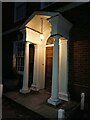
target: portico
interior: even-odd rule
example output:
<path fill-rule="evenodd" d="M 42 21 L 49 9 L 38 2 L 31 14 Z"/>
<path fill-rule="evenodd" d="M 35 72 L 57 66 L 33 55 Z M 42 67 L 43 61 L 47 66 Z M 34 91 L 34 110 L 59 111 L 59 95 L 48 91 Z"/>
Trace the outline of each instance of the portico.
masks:
<path fill-rule="evenodd" d="M 23 76 L 23 85 L 21 90 L 19 91 L 24 94 L 30 92 L 31 89 L 35 91 L 38 91 L 45 88 L 45 76 L 46 52 L 46 46 L 47 40 L 51 37 L 53 37 L 53 41 L 54 40 L 52 45 L 54 46 L 53 53 L 52 72 L 52 84 L 51 88 L 52 88 L 51 92 L 51 96 L 48 100 L 48 104 L 49 103 L 53 105 L 56 105 L 60 103 L 61 99 L 68 101 L 68 61 L 67 46 L 67 42 L 69 39 L 69 32 L 71 28 L 72 24 L 63 17 L 60 13 L 56 12 L 34 12 L 34 13 L 20 28 L 21 32 L 22 31 L 24 30 L 23 35 L 23 41 L 27 42 L 26 43 L 25 48 L 24 69 Z M 28 84 L 29 68 L 28 69 L 29 63 L 29 58 L 28 60 L 29 52 L 29 44 L 34 44 L 35 51 L 34 54 L 34 63 L 33 78 L 33 82 L 30 88 L 28 88 Z M 40 28 L 41 24 L 40 21 L 42 17 L 43 19 L 43 32 L 44 38 L 41 42 L 40 37 Z"/>

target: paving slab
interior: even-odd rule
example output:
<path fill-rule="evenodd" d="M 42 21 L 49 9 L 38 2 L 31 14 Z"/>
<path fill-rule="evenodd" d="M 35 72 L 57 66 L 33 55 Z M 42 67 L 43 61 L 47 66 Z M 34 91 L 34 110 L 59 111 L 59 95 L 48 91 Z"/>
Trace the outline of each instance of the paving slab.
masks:
<path fill-rule="evenodd" d="M 58 110 L 61 108 L 67 108 L 68 110 L 68 105 L 70 110 L 70 105 L 72 109 L 72 103 L 75 107 L 76 105 L 76 103 L 73 104 L 73 102 L 70 103 L 70 100 L 69 102 L 61 101 L 61 104 L 56 107 L 55 107 L 51 105 L 47 104 L 47 100 L 51 95 L 50 93 L 45 90 L 41 90 L 38 92 L 31 91 L 30 93 L 26 94 L 21 94 L 17 91 L 11 91 L 10 93 L 10 91 L 3 94 L 5 96 L 18 103 L 31 110 L 37 113 L 46 118 L 52 118 L 56 119 L 55 118 L 57 119 L 58 114 Z"/>

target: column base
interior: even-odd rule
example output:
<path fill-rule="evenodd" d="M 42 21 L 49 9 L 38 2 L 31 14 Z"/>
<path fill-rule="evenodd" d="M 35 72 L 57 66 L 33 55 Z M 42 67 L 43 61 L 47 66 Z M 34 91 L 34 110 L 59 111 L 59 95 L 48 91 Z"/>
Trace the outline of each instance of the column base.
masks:
<path fill-rule="evenodd" d="M 20 89 L 20 93 L 27 94 L 25 93 L 30 93 L 30 89 Z"/>
<path fill-rule="evenodd" d="M 32 84 L 30 89 L 34 91 L 39 91 L 38 87 L 36 85 Z"/>
<path fill-rule="evenodd" d="M 58 99 L 52 99 L 52 97 L 50 97 L 47 102 L 52 105 L 56 106 L 61 103 L 61 101 L 58 97 Z"/>
<path fill-rule="evenodd" d="M 65 93 L 61 92 L 59 92 L 59 97 L 60 99 L 65 101 L 69 101 L 69 95 Z"/>

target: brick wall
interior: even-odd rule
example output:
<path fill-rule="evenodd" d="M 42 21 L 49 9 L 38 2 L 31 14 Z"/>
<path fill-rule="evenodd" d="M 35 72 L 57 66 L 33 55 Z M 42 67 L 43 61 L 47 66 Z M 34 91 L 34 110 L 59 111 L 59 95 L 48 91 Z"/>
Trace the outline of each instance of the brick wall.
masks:
<path fill-rule="evenodd" d="M 68 49 L 69 69 L 69 82 L 68 86 L 71 98 L 75 100 L 79 100 L 80 102 L 81 93 L 84 92 L 85 92 L 86 96 L 86 101 L 89 101 L 90 103 L 90 31 L 89 33 L 90 25 L 90 3 L 86 3 L 86 4 L 80 6 L 75 9 L 73 9 L 69 11 L 65 12 L 64 16 L 73 24 L 72 29 L 70 31 L 70 37 L 68 43 Z"/>
<path fill-rule="evenodd" d="M 86 96 L 86 101 L 89 101 L 90 99 L 90 93 L 89 95 L 90 87 L 90 41 L 88 40 L 84 40 L 86 41 L 73 41 L 71 45 L 72 47 L 72 54 L 71 58 L 72 57 L 71 61 L 72 61 L 70 65 L 72 66 L 71 69 L 72 73 L 71 71 L 72 76 L 71 74 L 72 78 L 71 76 L 72 81 L 71 79 L 72 82 L 71 83 L 72 88 L 71 86 L 71 97 L 75 99 L 80 100 L 80 94 L 83 92 L 85 92 Z"/>
<path fill-rule="evenodd" d="M 86 86 L 90 86 L 90 41 L 86 41 L 88 40 L 85 41 L 81 42 L 83 41 L 78 41 L 74 42 L 74 81 L 77 85 L 78 84 Z"/>

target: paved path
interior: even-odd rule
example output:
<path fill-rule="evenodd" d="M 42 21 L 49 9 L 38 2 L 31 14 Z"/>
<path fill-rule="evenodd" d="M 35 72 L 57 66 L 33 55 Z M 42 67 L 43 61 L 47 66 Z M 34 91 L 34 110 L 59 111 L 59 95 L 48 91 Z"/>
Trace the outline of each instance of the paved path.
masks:
<path fill-rule="evenodd" d="M 19 120 L 17 119 L 22 120 L 20 119 L 26 120 L 28 118 L 30 120 L 42 120 L 43 118 L 43 120 L 45 119 L 41 116 L 32 111 L 27 109 L 27 108 L 24 107 L 19 104 L 18 104 L 15 102 L 14 102 L 11 100 L 5 97 L 3 97 L 2 102 L 3 100 L 2 105 L 2 117 L 3 119 L 2 120 L 6 119 L 5 120 L 13 119 L 11 120 L 15 119 L 13 120 Z"/>
<path fill-rule="evenodd" d="M 28 94 L 25 95 L 21 94 L 17 91 L 13 91 L 5 93 L 4 92 L 4 96 L 5 96 L 10 99 L 19 104 L 25 107 L 31 111 L 35 111 L 30 113 L 32 113 L 31 115 L 29 115 L 30 116 L 35 116 L 33 115 L 32 115 L 34 113 L 36 113 L 44 117 L 45 118 L 57 120 L 58 112 L 58 110 L 62 108 L 63 109 L 64 109 L 66 114 L 66 118 L 70 117 L 69 118 L 72 116 L 72 118 L 83 118 L 81 119 L 86 118 L 88 119 L 89 118 L 89 114 L 86 113 L 90 113 L 89 112 L 85 110 L 86 111 L 82 112 L 80 111 L 80 106 L 78 106 L 78 103 L 74 101 L 72 101 L 66 102 L 62 101 L 59 106 L 55 107 L 51 106 L 52 105 L 47 104 L 47 100 L 50 96 L 50 93 L 46 92 L 48 91 L 42 90 L 38 92 L 33 92 L 33 91 Z M 22 116 L 21 112 L 19 116 L 22 117 Z M 13 111 L 11 117 L 14 114 Z M 37 118 L 33 119 L 34 120 Z M 77 109 L 78 107 L 79 109 Z M 17 116 L 16 114 L 15 116 Z M 32 118 L 30 119 L 32 120 Z M 28 114 L 27 116 L 28 117 Z"/>

